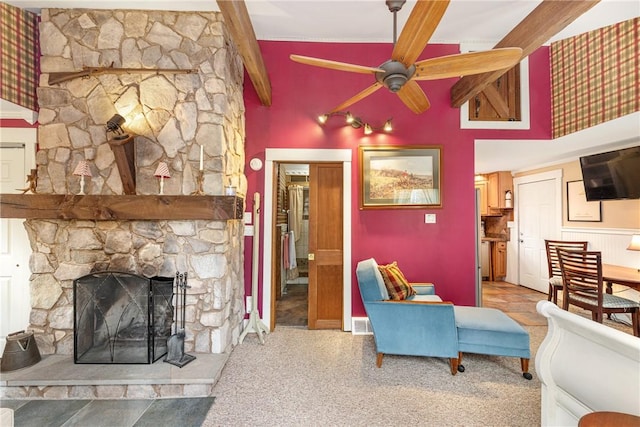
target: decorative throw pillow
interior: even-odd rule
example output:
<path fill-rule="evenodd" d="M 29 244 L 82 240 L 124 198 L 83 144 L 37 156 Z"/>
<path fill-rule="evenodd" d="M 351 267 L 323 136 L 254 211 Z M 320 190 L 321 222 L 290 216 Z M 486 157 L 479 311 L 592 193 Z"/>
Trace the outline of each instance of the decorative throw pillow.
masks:
<path fill-rule="evenodd" d="M 399 268 L 396 261 L 395 261 L 390 264 L 384 265 L 378 267 L 383 279 L 391 300 L 403 300 L 410 296 L 415 295 L 416 291 L 411 286 Z"/>

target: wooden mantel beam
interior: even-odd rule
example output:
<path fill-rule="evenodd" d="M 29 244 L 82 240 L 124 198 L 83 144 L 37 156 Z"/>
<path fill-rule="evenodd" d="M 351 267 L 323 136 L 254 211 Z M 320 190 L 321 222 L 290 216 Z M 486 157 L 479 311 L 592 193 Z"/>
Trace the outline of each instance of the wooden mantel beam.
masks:
<path fill-rule="evenodd" d="M 270 81 L 267 72 L 250 19 L 244 0 L 217 0 L 217 3 L 223 16 L 224 20 L 233 40 L 238 48 L 245 67 L 261 102 L 265 106 L 270 106 L 272 102 L 272 97 Z"/>
<path fill-rule="evenodd" d="M 130 195 L 67 195 L 45 194 L 0 194 L 0 218 L 106 220 L 198 220 L 221 221 L 243 219 L 243 199 L 233 196 L 210 196 Z"/>
<path fill-rule="evenodd" d="M 529 15 L 497 44 L 494 48 L 513 47 L 520 47 L 523 51 L 522 59 L 526 57 L 545 43 L 553 36 L 563 29 L 588 10 L 597 4 L 601 0 L 543 0 Z M 508 70 L 498 70 L 496 71 L 466 76 L 460 79 L 451 89 L 451 106 L 455 108 L 459 107 L 479 93 Z"/>

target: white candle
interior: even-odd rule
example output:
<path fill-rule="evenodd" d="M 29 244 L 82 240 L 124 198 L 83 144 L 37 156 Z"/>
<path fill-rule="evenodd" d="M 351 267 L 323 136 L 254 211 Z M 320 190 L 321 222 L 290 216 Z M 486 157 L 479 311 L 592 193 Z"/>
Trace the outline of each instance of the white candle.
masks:
<path fill-rule="evenodd" d="M 201 145 L 200 148 L 200 157 L 199 170 L 203 171 L 203 145 Z"/>

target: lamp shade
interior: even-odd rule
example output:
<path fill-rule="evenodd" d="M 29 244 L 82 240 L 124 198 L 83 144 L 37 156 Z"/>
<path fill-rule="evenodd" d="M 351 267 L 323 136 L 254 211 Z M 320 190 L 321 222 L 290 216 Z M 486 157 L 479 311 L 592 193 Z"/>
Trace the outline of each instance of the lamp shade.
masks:
<path fill-rule="evenodd" d="M 158 166 L 154 174 L 157 177 L 170 178 L 170 174 L 168 166 L 165 162 L 159 162 Z"/>
<path fill-rule="evenodd" d="M 73 175 L 82 176 L 92 176 L 89 166 L 88 162 L 85 160 L 81 160 L 76 167 L 73 173 Z"/>
<path fill-rule="evenodd" d="M 634 234 L 628 247 L 626 248 L 629 250 L 640 251 L 640 234 Z"/>

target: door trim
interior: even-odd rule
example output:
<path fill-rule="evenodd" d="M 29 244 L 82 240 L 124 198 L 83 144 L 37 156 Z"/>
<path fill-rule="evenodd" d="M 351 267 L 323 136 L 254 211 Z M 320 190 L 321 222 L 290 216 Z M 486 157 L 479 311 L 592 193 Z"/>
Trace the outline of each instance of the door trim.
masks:
<path fill-rule="evenodd" d="M 346 332 L 351 330 L 352 307 L 351 258 L 351 208 L 352 150 L 348 149 L 266 149 L 264 173 L 265 178 L 264 195 L 264 226 L 262 284 L 262 319 L 268 327 L 271 323 L 271 303 L 272 293 L 271 278 L 273 231 L 274 224 L 273 211 L 274 162 L 296 162 L 300 163 L 343 162 L 343 300 L 343 327 Z"/>
<path fill-rule="evenodd" d="M 507 274 L 506 281 L 520 285 L 520 260 L 519 227 L 519 210 L 518 208 L 520 199 L 519 190 L 519 185 L 549 180 L 555 180 L 556 192 L 556 214 L 554 219 L 555 237 L 559 239 L 561 237 L 563 212 L 563 191 L 562 187 L 563 169 L 559 169 L 546 172 L 518 177 L 513 179 L 514 189 L 514 197 L 516 201 L 514 212 L 514 217 L 512 233 L 512 237 L 508 243 L 507 254 L 511 253 L 515 255 L 514 257 L 508 257 Z M 513 276 L 508 272 L 515 272 Z"/>

